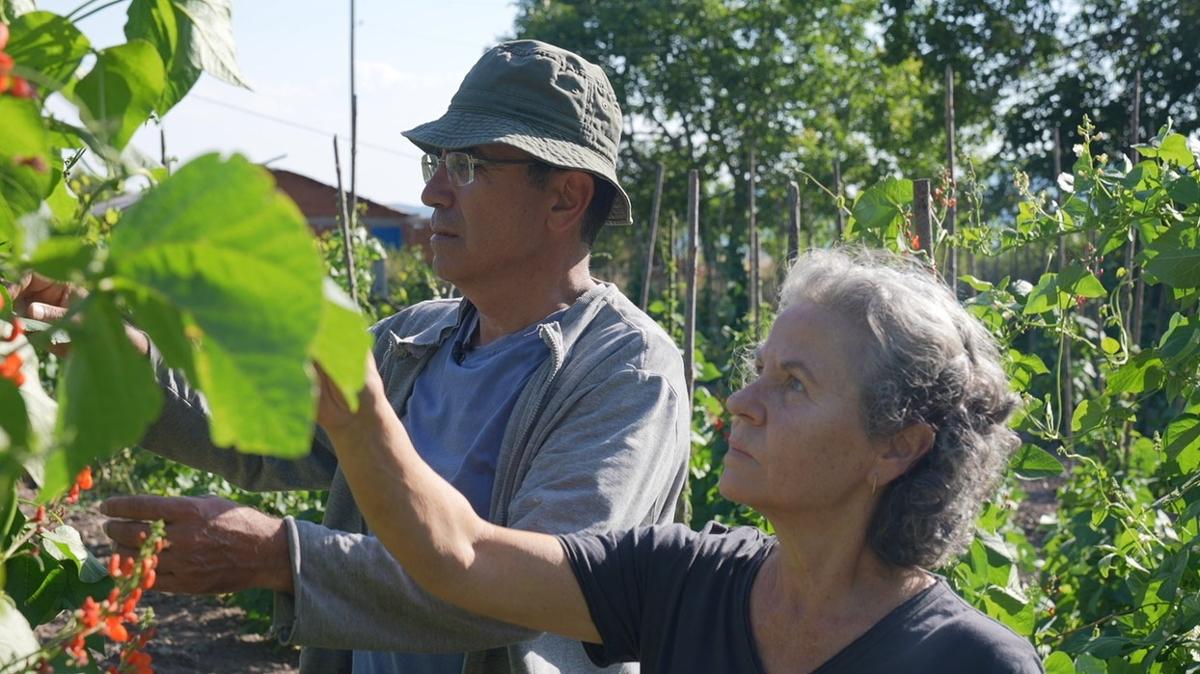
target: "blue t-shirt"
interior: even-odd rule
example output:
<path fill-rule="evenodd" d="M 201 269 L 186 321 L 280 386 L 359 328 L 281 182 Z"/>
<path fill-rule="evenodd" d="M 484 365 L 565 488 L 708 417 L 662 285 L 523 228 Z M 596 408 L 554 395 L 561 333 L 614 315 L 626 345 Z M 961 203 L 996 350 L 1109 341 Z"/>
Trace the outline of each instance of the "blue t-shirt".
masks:
<path fill-rule="evenodd" d="M 488 518 L 498 455 L 507 424 L 518 397 L 531 376 L 549 353 L 539 334 L 538 324 L 559 320 L 563 311 L 559 311 L 531 326 L 500 338 L 484 346 L 472 348 L 478 328 L 478 316 L 462 324 L 454 338 L 444 342 L 417 379 L 402 418 L 415 449 L 434 470 L 463 494 L 481 517 Z M 410 654 L 373 651 L 354 651 L 353 674 L 460 674 L 464 654 Z"/>

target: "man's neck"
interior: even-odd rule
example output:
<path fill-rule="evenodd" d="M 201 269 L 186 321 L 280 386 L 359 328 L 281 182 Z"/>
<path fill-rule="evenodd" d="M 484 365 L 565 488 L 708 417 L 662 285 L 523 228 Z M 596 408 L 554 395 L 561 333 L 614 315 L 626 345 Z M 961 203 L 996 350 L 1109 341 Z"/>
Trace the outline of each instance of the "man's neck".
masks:
<path fill-rule="evenodd" d="M 485 291 L 464 291 L 464 295 L 471 301 L 479 313 L 479 324 L 478 345 L 481 346 L 533 324 L 553 313 L 570 306 L 581 296 L 598 284 L 590 277 L 586 263 L 572 268 L 568 274 L 542 282 L 530 277 L 515 290 L 493 287 Z"/>

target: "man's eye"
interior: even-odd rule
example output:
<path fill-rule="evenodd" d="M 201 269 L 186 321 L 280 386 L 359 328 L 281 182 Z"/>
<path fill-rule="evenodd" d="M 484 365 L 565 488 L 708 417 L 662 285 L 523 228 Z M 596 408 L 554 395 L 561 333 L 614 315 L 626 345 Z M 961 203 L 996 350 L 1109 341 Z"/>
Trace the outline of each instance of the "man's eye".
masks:
<path fill-rule="evenodd" d="M 786 385 L 790 390 L 798 392 L 805 392 L 806 388 L 802 381 L 793 376 L 788 376 Z"/>

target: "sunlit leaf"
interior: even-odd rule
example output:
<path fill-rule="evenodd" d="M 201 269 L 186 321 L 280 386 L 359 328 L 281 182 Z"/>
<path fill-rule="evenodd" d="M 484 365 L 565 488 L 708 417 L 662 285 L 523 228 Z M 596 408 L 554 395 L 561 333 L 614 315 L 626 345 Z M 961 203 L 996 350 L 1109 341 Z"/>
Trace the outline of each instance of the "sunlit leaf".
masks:
<path fill-rule="evenodd" d="M 90 43 L 71 21 L 50 12 L 34 11 L 19 16 L 10 26 L 11 39 L 6 50 L 17 65 L 37 70 L 37 75 L 31 76 L 32 81 L 40 87 L 52 90 L 58 90 L 73 77 L 83 58 L 89 53 Z"/>
<path fill-rule="evenodd" d="M 164 90 L 165 76 L 162 60 L 153 44 L 137 39 L 101 51 L 92 70 L 76 85 L 76 93 L 84 105 L 83 116 L 92 130 L 106 143 L 119 150 L 125 147 L 137 129 L 149 118 Z"/>

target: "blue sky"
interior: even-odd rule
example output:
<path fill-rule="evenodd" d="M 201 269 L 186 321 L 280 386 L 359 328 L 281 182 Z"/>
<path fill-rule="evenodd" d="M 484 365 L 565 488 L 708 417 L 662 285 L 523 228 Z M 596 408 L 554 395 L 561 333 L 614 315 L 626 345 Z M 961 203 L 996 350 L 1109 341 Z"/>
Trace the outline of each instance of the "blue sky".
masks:
<path fill-rule="evenodd" d="M 164 118 L 167 152 L 184 160 L 209 151 L 240 152 L 257 162 L 272 160 L 270 164 L 335 184 L 331 135 L 342 135 L 342 173 L 348 181 L 349 129 L 349 2 L 310 0 L 234 0 L 233 16 L 239 66 L 254 91 L 246 91 L 205 75 L 189 95 Z M 422 184 L 416 150 L 399 132 L 440 116 L 461 79 L 484 50 L 511 32 L 516 9 L 508 0 L 444 0 L 437 2 L 357 0 L 358 191 L 369 198 L 386 203 L 418 204 Z M 80 26 L 98 48 L 122 42 L 126 4 L 120 4 L 84 20 Z M 132 143 L 153 157 L 159 157 L 159 130 L 151 124 L 137 133 Z M 82 0 L 40 0 L 38 8 L 65 14 Z"/>

